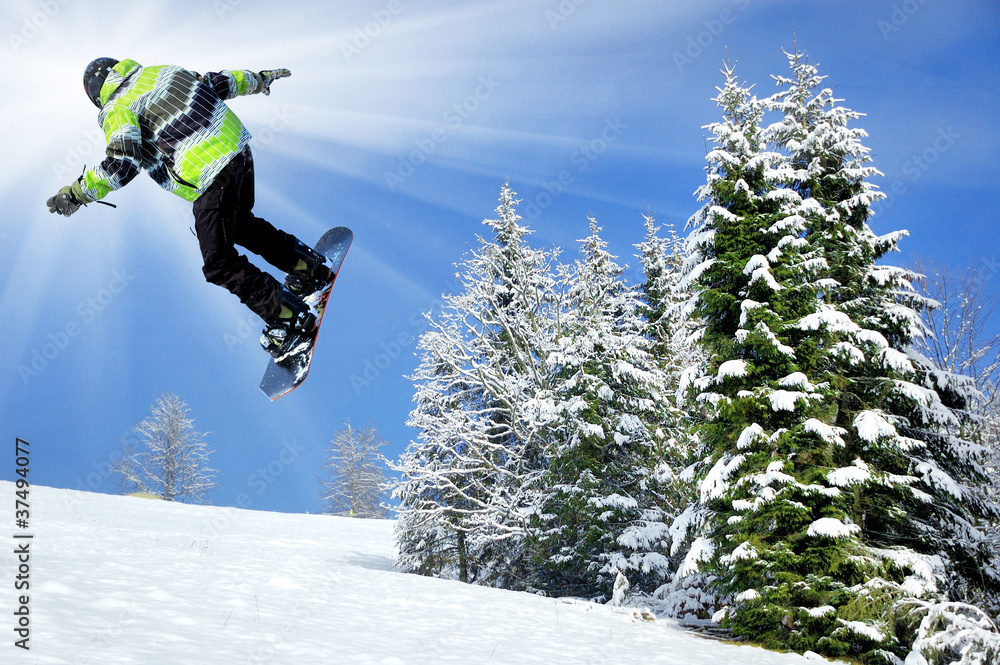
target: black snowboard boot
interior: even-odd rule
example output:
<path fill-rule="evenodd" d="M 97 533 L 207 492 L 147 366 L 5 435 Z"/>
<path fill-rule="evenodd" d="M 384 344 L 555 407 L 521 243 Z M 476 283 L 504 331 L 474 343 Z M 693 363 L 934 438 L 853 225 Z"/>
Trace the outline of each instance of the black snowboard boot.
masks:
<path fill-rule="evenodd" d="M 289 353 L 302 337 L 312 334 L 316 327 L 316 318 L 308 306 L 298 296 L 287 289 L 283 288 L 280 296 L 281 310 L 276 320 L 268 323 L 263 330 L 260 342 L 262 347 L 276 359 L 280 359 Z"/>
<path fill-rule="evenodd" d="M 297 261 L 296 265 L 290 270 L 285 280 L 285 286 L 297 296 L 303 297 L 321 289 L 327 284 L 333 281 L 334 275 L 326 261 L 325 257 L 300 241 L 296 241 L 295 250 Z"/>

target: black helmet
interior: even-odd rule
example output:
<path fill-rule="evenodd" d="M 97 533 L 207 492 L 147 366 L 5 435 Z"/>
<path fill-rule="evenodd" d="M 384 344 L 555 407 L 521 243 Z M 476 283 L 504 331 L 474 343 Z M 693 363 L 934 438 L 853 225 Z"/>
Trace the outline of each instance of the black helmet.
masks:
<path fill-rule="evenodd" d="M 88 96 L 95 105 L 100 109 L 100 91 L 108 75 L 112 69 L 119 61 L 112 58 L 103 57 L 93 60 L 85 69 L 83 81 L 85 90 Z"/>

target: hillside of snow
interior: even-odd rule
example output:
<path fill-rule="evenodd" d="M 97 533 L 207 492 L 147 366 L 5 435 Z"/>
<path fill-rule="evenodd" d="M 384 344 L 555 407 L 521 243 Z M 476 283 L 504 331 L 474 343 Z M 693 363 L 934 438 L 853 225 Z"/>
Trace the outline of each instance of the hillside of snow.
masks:
<path fill-rule="evenodd" d="M 203 664 L 369 664 L 390 665 L 446 663 L 506 665 L 571 663 L 586 664 L 776 665 L 808 662 L 802 656 L 716 642 L 685 632 L 669 621 L 638 621 L 632 612 L 588 603 L 565 601 L 393 572 L 393 523 L 177 504 L 145 499 L 36 487 L 31 490 L 30 652 L 14 647 L 15 576 L 19 565 L 14 550 L 14 485 L 0 481 L 0 520 L 6 541 L 0 561 L 0 634 L 4 635 L 2 663 L 85 665 L 122 663 L 150 665 Z"/>

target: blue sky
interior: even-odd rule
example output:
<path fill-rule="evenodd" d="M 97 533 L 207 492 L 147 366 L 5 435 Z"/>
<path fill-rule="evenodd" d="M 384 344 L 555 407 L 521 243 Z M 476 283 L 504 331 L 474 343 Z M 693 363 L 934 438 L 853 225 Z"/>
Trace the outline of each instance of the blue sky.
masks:
<path fill-rule="evenodd" d="M 600 2 L 596 0 L 291 2 L 280 4 L 241 0 L 147 2 L 125 13 L 113 3 L 53 1 L 0 3 L 0 51 L 6 92 L 0 97 L 0 313 L 0 437 L 31 441 L 33 483 L 116 492 L 106 468 L 119 443 L 161 392 L 175 392 L 189 404 L 197 429 L 207 431 L 220 484 L 214 503 L 233 506 L 242 492 L 252 508 L 294 512 L 319 511 L 318 480 L 329 439 L 344 421 L 376 424 L 397 455 L 415 434 L 406 427 L 421 318 L 453 284 L 455 264 L 472 245 L 507 178 L 523 200 L 521 211 L 537 245 L 566 247 L 567 261 L 595 215 L 613 252 L 634 267 L 644 211 L 682 227 L 698 206 L 691 193 L 704 181 L 705 129 L 720 116 L 712 101 L 727 48 L 741 78 L 769 95 L 794 38 L 849 108 L 862 112 L 876 166 L 886 175 L 875 183 L 892 195 L 872 223 L 876 231 L 910 230 L 895 263 L 909 264 L 917 255 L 979 269 L 999 284 L 1000 234 L 996 222 L 1000 103 L 997 68 L 1000 6 L 989 0 L 828 1 Z M 84 65 L 99 55 L 134 59 L 145 65 L 179 64 L 194 70 L 289 68 L 294 75 L 275 84 L 271 96 L 242 97 L 231 104 L 254 135 L 258 214 L 312 244 L 327 227 L 347 224 L 356 238 L 332 297 L 311 375 L 299 391 L 270 404 L 256 388 L 267 359 L 256 343 L 261 324 L 231 294 L 204 282 L 189 204 L 164 192 L 144 175 L 108 198 L 118 209 L 92 205 L 69 219 L 48 214 L 43 201 L 102 156 L 104 146 L 80 82 Z M 0 459 L 0 480 L 13 478 L 13 444 Z"/>

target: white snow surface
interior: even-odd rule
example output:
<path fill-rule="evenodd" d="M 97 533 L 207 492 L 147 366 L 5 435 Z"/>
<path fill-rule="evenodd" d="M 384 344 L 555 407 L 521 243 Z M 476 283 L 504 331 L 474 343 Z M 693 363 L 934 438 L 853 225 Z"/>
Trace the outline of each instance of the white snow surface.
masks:
<path fill-rule="evenodd" d="M 741 450 L 745 449 L 751 446 L 756 439 L 765 435 L 763 428 L 758 424 L 754 423 L 743 429 L 737 440 L 737 448 Z"/>
<path fill-rule="evenodd" d="M 773 411 L 779 411 L 783 410 L 790 411 L 794 411 L 796 401 L 801 399 L 806 400 L 811 397 L 815 399 L 822 399 L 817 395 L 810 395 L 802 392 L 796 391 L 775 390 L 768 395 Z"/>
<path fill-rule="evenodd" d="M 807 376 L 801 372 L 794 372 L 779 380 L 779 385 L 786 387 L 797 387 L 805 389 L 805 390 L 814 391 L 815 387 L 810 383 Z"/>
<path fill-rule="evenodd" d="M 756 271 L 761 269 L 768 270 L 770 265 L 768 258 L 762 255 L 758 254 L 750 258 L 745 265 L 743 272 L 746 275 L 750 275 Z"/>
<path fill-rule="evenodd" d="M 842 435 L 848 434 L 843 428 L 830 426 L 815 418 L 809 418 L 803 425 L 806 431 L 818 434 L 825 441 L 829 443 L 835 443 L 841 446 L 845 445 Z"/>
<path fill-rule="evenodd" d="M 763 280 L 768 286 L 770 290 L 776 292 L 784 289 L 776 280 L 770 271 L 765 267 L 758 267 L 753 271 L 748 285 L 752 285 L 758 281 Z M 762 257 L 766 263 L 766 257 Z"/>
<path fill-rule="evenodd" d="M 181 504 L 35 486 L 31 491 L 31 651 L 13 648 L 13 589 L 2 594 L 7 638 L 0 648 L 2 663 L 175 665 L 181 663 L 230 665 L 234 663 L 410 665 L 440 663 L 507 665 L 573 663 L 711 665 L 736 661 L 744 665 L 778 665 L 807 662 L 803 657 L 703 639 L 666 620 L 642 621 L 632 609 L 543 597 L 394 572 L 393 521 L 265 512 Z M 13 526 L 14 484 L 0 481 L 0 520 Z M 5 588 L 13 580 L 17 564 L 9 532 L 0 563 Z"/>
<path fill-rule="evenodd" d="M 841 332 L 856 333 L 861 329 L 851 319 L 847 314 L 831 309 L 824 309 L 822 310 L 805 316 L 799 320 L 798 327 L 803 330 L 809 330 L 814 331 L 819 329 L 824 326 L 833 332 Z"/>
<path fill-rule="evenodd" d="M 846 524 L 835 518 L 824 517 L 816 520 L 810 525 L 807 531 L 807 536 L 817 537 L 822 536 L 834 538 L 846 537 L 861 531 L 860 526 L 853 524 Z"/>
<path fill-rule="evenodd" d="M 682 564 L 675 573 L 675 578 L 680 579 L 698 573 L 700 562 L 710 560 L 715 551 L 715 547 L 712 541 L 703 537 L 698 537 L 693 542 Z"/>
<path fill-rule="evenodd" d="M 851 631 L 857 634 L 867 637 L 876 642 L 881 642 L 885 640 L 885 635 L 875 627 L 865 623 L 857 621 L 846 621 L 838 618 L 838 622 L 845 626 Z"/>
<path fill-rule="evenodd" d="M 700 488 L 702 503 L 706 503 L 710 500 L 721 496 L 728 490 L 728 480 L 744 461 L 745 456 L 741 454 L 734 457 L 724 456 L 719 459 L 702 481 Z"/>
<path fill-rule="evenodd" d="M 731 376 L 736 377 L 742 377 L 747 375 L 747 365 L 746 361 L 739 359 L 734 359 L 722 363 L 718 369 L 717 382 L 721 383 L 726 378 Z"/>
<path fill-rule="evenodd" d="M 874 443 L 880 438 L 885 437 L 898 435 L 895 427 L 889 422 L 878 412 L 869 410 L 859 413 L 854 420 L 854 425 L 860 437 L 865 440 Z"/>
<path fill-rule="evenodd" d="M 831 471 L 826 474 L 828 481 L 833 485 L 837 487 L 847 487 L 853 484 L 862 484 L 868 481 L 871 477 L 871 473 L 867 464 L 861 458 L 854 459 L 853 466 L 839 468 Z"/>

